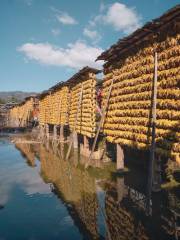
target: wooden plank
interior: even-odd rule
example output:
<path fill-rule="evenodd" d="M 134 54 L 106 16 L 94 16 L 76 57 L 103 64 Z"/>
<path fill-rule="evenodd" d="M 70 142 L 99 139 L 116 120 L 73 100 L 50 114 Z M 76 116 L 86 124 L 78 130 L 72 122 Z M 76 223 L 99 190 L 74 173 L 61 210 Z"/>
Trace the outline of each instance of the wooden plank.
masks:
<path fill-rule="evenodd" d="M 106 101 L 106 103 L 102 112 L 101 118 L 99 123 L 98 127 L 94 140 L 91 152 L 89 156 L 89 158 L 86 164 L 85 168 L 87 168 L 89 164 L 90 160 L 91 162 L 92 155 L 95 149 L 96 144 L 101 128 L 102 127 L 103 127 L 105 119 L 108 106 L 111 93 L 114 81 L 114 79 L 112 79 L 108 94 Z"/>

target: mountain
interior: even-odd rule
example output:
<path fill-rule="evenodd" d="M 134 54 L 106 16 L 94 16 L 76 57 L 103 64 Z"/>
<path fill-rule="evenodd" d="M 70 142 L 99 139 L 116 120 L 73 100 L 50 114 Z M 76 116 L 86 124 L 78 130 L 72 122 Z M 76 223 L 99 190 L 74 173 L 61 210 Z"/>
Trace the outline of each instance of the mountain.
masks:
<path fill-rule="evenodd" d="M 3 102 L 12 102 L 10 101 L 17 102 L 22 102 L 20 101 L 24 100 L 24 98 L 29 97 L 27 96 L 38 94 L 34 92 L 29 92 L 15 91 L 11 91 L 9 92 L 0 92 L 0 101 Z"/>

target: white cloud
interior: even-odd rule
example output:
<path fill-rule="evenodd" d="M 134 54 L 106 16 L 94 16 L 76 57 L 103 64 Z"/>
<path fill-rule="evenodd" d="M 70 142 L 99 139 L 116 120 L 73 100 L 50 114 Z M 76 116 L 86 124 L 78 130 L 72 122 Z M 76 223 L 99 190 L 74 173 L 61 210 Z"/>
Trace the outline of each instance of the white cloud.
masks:
<path fill-rule="evenodd" d="M 9 183 L 5 184 L 7 185 L 1 185 L 0 190 L 0 197 L 1 195 L 0 200 L 0 206 L 3 206 L 1 207 L 5 206 L 5 205 L 8 201 L 10 197 L 11 193 L 10 195 L 11 189 L 11 187 Z"/>
<path fill-rule="evenodd" d="M 95 30 L 91 30 L 87 28 L 84 28 L 83 34 L 85 34 L 83 35 L 89 38 L 92 40 L 93 40 L 94 43 L 97 43 L 101 38 L 100 34 Z"/>
<path fill-rule="evenodd" d="M 29 169 L 29 171 L 24 172 L 20 172 L 20 173 L 16 178 L 16 183 L 20 184 L 24 191 L 29 195 L 35 194 L 38 193 L 43 194 L 47 194 L 51 193 L 51 191 L 49 185 L 49 184 L 44 183 L 42 179 L 39 177 L 39 173 L 35 171 L 33 170 L 35 169 Z"/>
<path fill-rule="evenodd" d="M 51 31 L 54 36 L 58 36 L 59 35 L 61 31 L 58 29 L 52 29 Z"/>
<path fill-rule="evenodd" d="M 58 12 L 60 13 L 56 14 L 56 17 L 60 23 L 67 25 L 74 25 L 78 23 L 76 20 L 67 13 L 65 12 Z"/>
<path fill-rule="evenodd" d="M 141 18 L 139 14 L 138 15 L 134 8 L 130 8 L 128 7 L 124 4 L 117 2 L 116 2 L 113 4 L 108 6 L 103 4 L 103 6 L 101 3 L 100 10 L 100 14 L 96 16 L 91 20 L 90 19 L 89 24 L 92 28 L 93 27 L 97 26 L 97 24 L 102 25 L 102 24 L 111 26 L 117 31 L 121 31 L 126 34 L 128 34 L 132 32 L 138 28 L 141 24 Z"/>
<path fill-rule="evenodd" d="M 102 53 L 103 49 L 87 45 L 86 43 L 80 41 L 76 41 L 76 42 L 72 44 L 68 44 L 67 48 L 60 48 L 52 45 L 48 43 L 39 43 L 35 44 L 31 43 L 27 43 L 18 48 L 17 50 L 24 53 L 28 59 L 36 60 L 37 62 L 48 65 L 63 66 L 72 68 L 77 69 L 79 69 L 87 65 L 89 66 L 96 67 L 100 67 L 102 63 L 102 61 L 94 62 L 97 57 L 98 56 Z"/>
<path fill-rule="evenodd" d="M 117 2 L 112 5 L 109 8 L 106 15 L 105 14 L 104 19 L 105 23 L 113 26 L 115 30 L 119 31 L 123 31 L 125 33 L 129 33 L 137 29 L 140 25 L 140 17 L 133 8 L 129 8 L 124 4 L 122 4 Z"/>
<path fill-rule="evenodd" d="M 101 14 L 96 16 L 91 20 L 90 19 L 89 24 L 91 27 L 95 27 L 97 23 L 101 23 L 105 20 L 102 19 L 104 19 L 103 14 L 102 16 Z"/>

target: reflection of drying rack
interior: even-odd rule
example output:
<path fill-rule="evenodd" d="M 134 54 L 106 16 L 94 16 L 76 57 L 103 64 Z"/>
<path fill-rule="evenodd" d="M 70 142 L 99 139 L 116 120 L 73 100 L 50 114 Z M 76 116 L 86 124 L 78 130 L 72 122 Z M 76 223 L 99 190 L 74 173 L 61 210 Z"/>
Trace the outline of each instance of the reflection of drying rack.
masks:
<path fill-rule="evenodd" d="M 175 235 L 176 239 L 179 239 L 180 235 L 180 213 L 178 213 L 172 210 L 172 212 L 174 215 L 174 221 Z"/>
<path fill-rule="evenodd" d="M 169 216 L 164 216 L 164 215 L 161 217 L 163 221 L 164 222 L 162 227 L 165 231 L 166 232 L 170 235 L 173 236 L 175 236 L 175 239 L 178 240 L 180 236 L 180 213 L 178 213 L 174 210 L 170 209 L 172 210 L 169 210 Z"/>
<path fill-rule="evenodd" d="M 129 187 L 130 186 L 126 186 L 128 193 L 128 197 L 130 197 L 130 198 L 134 204 L 135 204 L 140 208 L 138 209 L 142 209 L 145 213 L 147 210 L 147 201 L 149 201 L 149 210 L 148 215 L 152 216 L 152 201 L 151 199 L 147 199 L 147 197 L 142 193 L 134 189 Z"/>

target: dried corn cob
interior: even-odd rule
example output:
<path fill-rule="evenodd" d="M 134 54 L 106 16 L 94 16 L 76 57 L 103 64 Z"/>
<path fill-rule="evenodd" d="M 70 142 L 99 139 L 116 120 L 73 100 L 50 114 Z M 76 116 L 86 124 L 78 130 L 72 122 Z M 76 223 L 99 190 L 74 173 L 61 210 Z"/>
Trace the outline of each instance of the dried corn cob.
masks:
<path fill-rule="evenodd" d="M 146 47 L 142 47 L 136 52 L 132 54 L 122 56 L 120 61 L 115 64 L 119 67 L 108 67 L 111 65 L 105 65 L 105 74 L 103 86 L 103 104 L 104 104 L 112 79 L 114 79 L 114 84 L 109 102 L 109 105 L 104 126 L 104 132 L 106 135 L 108 141 L 140 148 L 148 148 L 151 140 L 151 105 L 152 87 L 154 67 L 154 49 L 157 49 L 158 53 L 158 81 L 157 104 L 156 138 L 157 146 L 157 153 L 162 155 L 179 157 L 180 151 L 179 145 L 180 139 L 180 83 L 180 59 L 179 55 L 180 51 L 179 47 L 180 39 L 180 34 L 175 34 L 157 42 L 157 39 L 152 39 Z"/>

